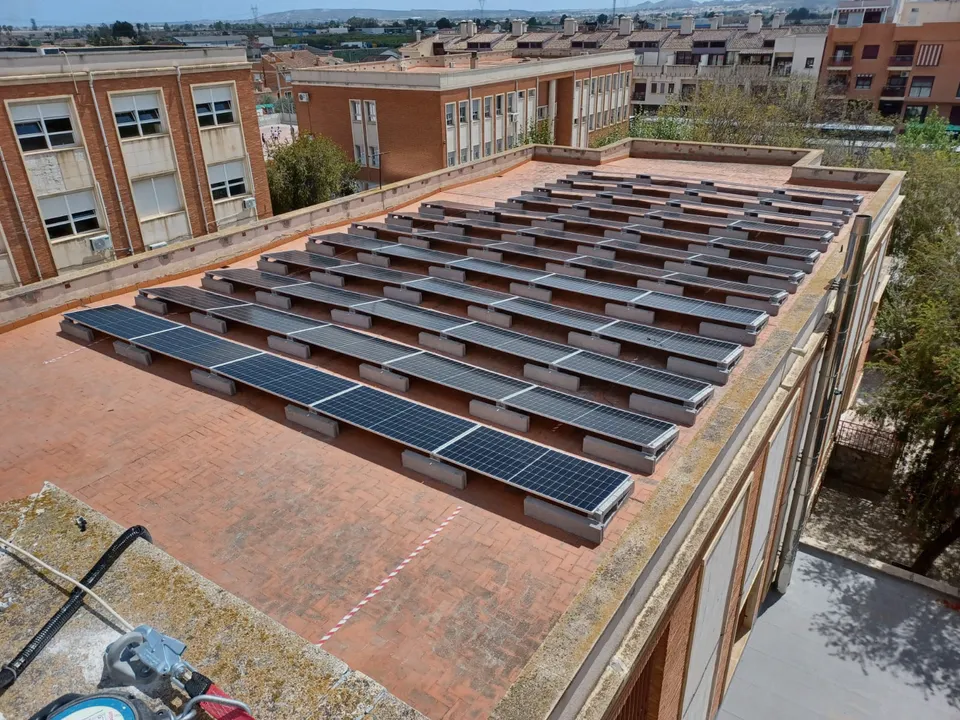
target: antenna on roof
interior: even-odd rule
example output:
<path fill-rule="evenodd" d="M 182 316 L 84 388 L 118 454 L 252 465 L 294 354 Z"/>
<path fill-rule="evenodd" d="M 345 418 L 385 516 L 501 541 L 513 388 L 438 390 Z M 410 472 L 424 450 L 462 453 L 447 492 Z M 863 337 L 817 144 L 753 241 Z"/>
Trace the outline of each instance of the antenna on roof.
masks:
<path fill-rule="evenodd" d="M 258 6 L 255 4 L 250 7 L 253 24 L 258 24 L 258 17 L 259 15 L 258 10 Z"/>

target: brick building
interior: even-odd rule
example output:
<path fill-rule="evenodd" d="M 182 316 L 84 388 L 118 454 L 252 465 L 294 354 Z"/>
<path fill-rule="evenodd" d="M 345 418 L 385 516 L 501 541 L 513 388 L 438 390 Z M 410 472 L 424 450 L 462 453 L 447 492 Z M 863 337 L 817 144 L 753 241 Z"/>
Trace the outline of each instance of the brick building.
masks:
<path fill-rule="evenodd" d="M 126 48 L 97 50 L 85 48 L 53 55 L 0 54 L 0 134 L 4 171 L 0 182 L 0 287 L 31 283 L 84 266 L 112 260 L 271 215 L 248 61 L 243 48 L 151 49 Z"/>
<path fill-rule="evenodd" d="M 587 148 L 598 136 L 626 127 L 629 119 L 629 94 L 633 65 L 633 52 L 614 52 L 553 59 L 523 59 L 508 53 L 461 54 L 324 68 L 299 69 L 292 72 L 299 130 L 329 136 L 361 165 L 360 179 L 369 186 L 389 183 L 441 168 L 464 165 L 512 149 L 538 120 L 548 121 L 556 144 Z"/>
<path fill-rule="evenodd" d="M 263 50 L 255 60 L 253 66 L 254 92 L 260 95 L 270 94 L 277 98 L 292 98 L 292 73 L 294 69 L 335 65 L 340 64 L 344 61 L 331 55 L 319 55 L 308 50 Z"/>
<path fill-rule="evenodd" d="M 923 119 L 934 107 L 955 126 L 960 126 L 960 3 L 925 0 L 914 2 L 895 0 L 868 3 L 864 0 L 842 0 L 832 16 L 821 77 L 828 99 L 867 100 L 884 115 L 897 119 Z"/>

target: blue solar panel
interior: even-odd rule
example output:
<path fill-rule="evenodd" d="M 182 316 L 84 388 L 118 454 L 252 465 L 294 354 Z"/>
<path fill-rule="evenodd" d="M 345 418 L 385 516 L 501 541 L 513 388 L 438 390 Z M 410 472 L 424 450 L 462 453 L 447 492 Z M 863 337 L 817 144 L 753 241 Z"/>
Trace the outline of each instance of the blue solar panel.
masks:
<path fill-rule="evenodd" d="M 128 339 L 152 333 L 177 328 L 179 324 L 148 314 L 117 305 L 108 306 L 64 313 L 66 317 L 81 323 L 93 329 L 101 331 L 119 338 Z"/>
<path fill-rule="evenodd" d="M 259 351 L 249 347 L 228 341 L 188 327 L 181 326 L 168 331 L 146 336 L 135 340 L 137 345 L 180 360 L 205 368 L 209 368 L 253 355 Z"/>
<path fill-rule="evenodd" d="M 437 453 L 439 456 L 482 473 L 508 479 L 514 476 L 547 452 L 548 448 L 541 446 L 493 429 L 481 426 L 476 430 L 456 441 Z"/>
<path fill-rule="evenodd" d="M 280 357 L 265 353 L 254 357 L 230 363 L 217 369 L 218 373 L 238 381 L 303 405 L 310 405 L 356 385 L 356 383 Z"/>
<path fill-rule="evenodd" d="M 629 476 L 623 472 L 553 450 L 549 450 L 535 462 L 510 478 L 508 482 L 534 493 L 548 497 L 574 508 L 589 512 L 596 512 L 611 498 L 622 492 Z"/>

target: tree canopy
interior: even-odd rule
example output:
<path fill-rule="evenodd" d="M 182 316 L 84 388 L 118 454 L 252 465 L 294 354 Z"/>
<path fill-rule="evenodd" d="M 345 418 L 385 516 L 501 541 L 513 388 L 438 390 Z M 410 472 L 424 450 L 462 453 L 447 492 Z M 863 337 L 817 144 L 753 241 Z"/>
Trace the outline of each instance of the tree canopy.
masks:
<path fill-rule="evenodd" d="M 311 205 L 328 201 L 336 197 L 352 193 L 359 166 L 349 159 L 340 147 L 327 137 L 302 133 L 295 141 L 274 148 L 267 166 L 267 175 L 274 214 L 280 214 Z"/>
<path fill-rule="evenodd" d="M 452 23 L 449 19 L 445 17 L 441 17 L 436 24 L 437 29 L 449 29 L 453 27 Z"/>

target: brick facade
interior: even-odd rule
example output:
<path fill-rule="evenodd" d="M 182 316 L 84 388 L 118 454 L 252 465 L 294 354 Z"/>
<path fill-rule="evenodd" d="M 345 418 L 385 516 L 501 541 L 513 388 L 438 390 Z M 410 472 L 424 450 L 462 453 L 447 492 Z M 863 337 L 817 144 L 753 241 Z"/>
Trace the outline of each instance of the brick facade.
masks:
<path fill-rule="evenodd" d="M 105 230 L 110 233 L 116 257 L 144 251 L 144 244 L 110 101 L 110 93 L 137 90 L 161 92 L 191 230 L 194 237 L 216 231 L 212 199 L 199 138 L 199 130 L 190 87 L 195 84 L 236 82 L 237 118 L 241 125 L 260 217 L 271 216 L 271 209 L 250 73 L 243 69 L 196 71 L 184 67 L 178 89 L 176 74 L 168 71 L 162 74 L 145 72 L 134 77 L 98 77 L 94 74 L 95 105 L 87 73 L 76 73 L 76 83 L 69 80 L 23 84 L 0 84 L 0 103 L 49 98 L 71 99 L 79 126 L 73 129 L 82 139 L 105 211 Z M 0 124 L 0 143 L 11 182 L 0 176 L 0 222 L 21 280 L 25 284 L 39 280 L 12 194 L 10 185 L 16 188 L 18 201 L 43 278 L 55 276 L 58 272 L 23 157 L 20 152 L 12 120 L 6 116 Z M 103 130 L 97 119 L 98 103 Z M 110 172 L 112 166 L 116 182 Z"/>

